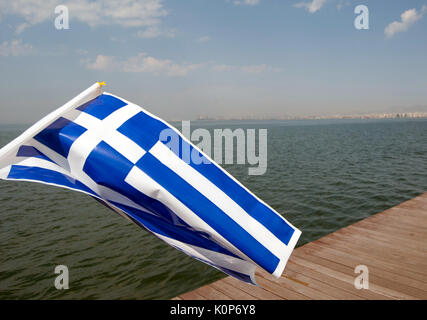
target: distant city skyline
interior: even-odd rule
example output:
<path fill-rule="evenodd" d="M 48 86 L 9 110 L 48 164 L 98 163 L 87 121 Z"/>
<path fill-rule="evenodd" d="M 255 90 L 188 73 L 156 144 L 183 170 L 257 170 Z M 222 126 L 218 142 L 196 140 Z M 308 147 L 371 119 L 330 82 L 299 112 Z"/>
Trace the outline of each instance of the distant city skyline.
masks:
<path fill-rule="evenodd" d="M 271 117 L 261 116 L 261 117 L 250 115 L 241 116 L 240 118 L 228 118 L 220 116 L 215 117 L 203 116 L 199 116 L 196 120 L 311 120 L 334 119 L 390 119 L 405 118 L 416 119 L 420 118 L 423 119 L 427 119 L 427 112 L 409 112 L 405 113 L 381 113 L 359 114 L 340 114 L 318 115 L 294 116 L 285 116 Z M 170 121 L 180 121 L 183 119 L 170 119 Z"/>
<path fill-rule="evenodd" d="M 191 0 L 179 1 L 157 0 L 123 1 L 59 0 L 0 0 L 0 114 L 0 123 L 32 123 L 64 103 L 97 81 L 106 81 L 105 90 L 134 102 L 165 119 L 196 119 L 200 117 L 224 119 L 329 117 L 340 115 L 384 114 L 427 112 L 427 0 L 390 1 L 310 0 L 279 1 L 275 0 Z M 355 29 L 355 8 L 364 4 L 369 10 L 369 30 Z M 70 30 L 55 29 L 55 9 L 60 4 L 68 9 Z"/>

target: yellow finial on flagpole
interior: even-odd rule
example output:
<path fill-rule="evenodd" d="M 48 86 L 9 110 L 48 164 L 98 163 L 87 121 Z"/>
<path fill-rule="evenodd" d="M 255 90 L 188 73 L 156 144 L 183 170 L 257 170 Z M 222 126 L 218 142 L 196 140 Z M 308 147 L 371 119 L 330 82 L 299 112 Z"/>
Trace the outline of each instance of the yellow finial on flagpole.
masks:
<path fill-rule="evenodd" d="M 98 82 L 99 86 L 101 87 L 106 85 L 106 83 L 104 82 Z"/>

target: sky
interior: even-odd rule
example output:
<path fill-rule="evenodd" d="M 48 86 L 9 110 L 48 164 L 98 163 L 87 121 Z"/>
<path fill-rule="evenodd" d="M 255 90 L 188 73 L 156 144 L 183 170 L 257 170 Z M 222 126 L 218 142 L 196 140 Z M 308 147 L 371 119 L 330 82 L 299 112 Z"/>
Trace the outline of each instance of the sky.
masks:
<path fill-rule="evenodd" d="M 105 90 L 127 99 L 168 120 L 195 119 L 199 116 L 233 118 L 249 117 L 272 118 L 295 116 L 417 111 L 427 111 L 427 0 L 351 0 L 114 0 L 95 1 L 85 0 L 0 0 L 0 123 L 31 123 L 57 108 L 97 81 L 106 81 Z M 369 29 L 355 29 L 355 7 L 365 5 L 369 11 Z M 69 29 L 56 29 L 55 21 L 63 11 L 54 12 L 57 5 L 66 5 L 69 16 Z"/>

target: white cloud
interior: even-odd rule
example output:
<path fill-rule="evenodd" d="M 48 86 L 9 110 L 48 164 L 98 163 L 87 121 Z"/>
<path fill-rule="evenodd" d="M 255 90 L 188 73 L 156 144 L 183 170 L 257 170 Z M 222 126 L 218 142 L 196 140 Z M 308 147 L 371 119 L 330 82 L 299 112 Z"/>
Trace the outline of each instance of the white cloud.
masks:
<path fill-rule="evenodd" d="M 220 65 L 216 65 L 212 66 L 212 70 L 217 72 L 238 71 L 246 73 L 257 74 L 265 72 L 281 72 L 280 68 L 270 66 L 266 64 L 252 65 L 241 66 L 237 66 L 222 64 L 218 64 Z"/>
<path fill-rule="evenodd" d="M 232 1 L 234 5 L 243 5 L 254 6 L 258 4 L 259 4 L 260 1 L 258 0 L 235 0 L 233 1 Z"/>
<path fill-rule="evenodd" d="M 34 49 L 30 44 L 23 43 L 21 40 L 13 40 L 11 41 L 5 41 L 0 44 L 0 56 L 6 57 L 9 56 L 25 56 L 33 54 L 35 50 Z"/>
<path fill-rule="evenodd" d="M 118 25 L 124 27 L 140 27 L 151 28 L 157 26 L 161 23 L 161 18 L 167 15 L 167 12 L 163 6 L 162 0 L 102 0 L 98 1 L 82 0 L 12 0 L 0 0 L 0 9 L 1 15 L 13 15 L 21 18 L 24 22 L 17 26 L 16 32 L 19 33 L 28 27 L 51 20 L 53 25 L 55 17 L 54 11 L 56 6 L 61 4 L 67 6 L 69 10 L 70 21 L 78 21 L 86 24 L 93 28 L 102 25 Z"/>
<path fill-rule="evenodd" d="M 387 38 L 391 38 L 395 33 L 407 31 L 415 22 L 421 19 L 427 10 L 427 6 L 423 5 L 419 13 L 415 8 L 407 10 L 401 14 L 401 21 L 395 21 L 386 26 L 384 32 Z"/>
<path fill-rule="evenodd" d="M 23 32 L 25 28 L 26 29 L 29 25 L 27 23 L 23 23 L 19 25 L 18 25 L 16 29 L 16 33 L 19 34 Z"/>
<path fill-rule="evenodd" d="M 12 1 L 4 0 L 0 0 L 0 11 L 2 15 L 15 15 L 23 18 L 26 23 L 23 23 L 19 28 L 25 28 L 25 26 L 30 24 L 33 25 L 45 21 L 54 15 L 54 8 L 59 4 L 58 0 L 17 0 Z"/>
<path fill-rule="evenodd" d="M 174 63 L 173 61 L 165 59 L 157 59 L 144 53 L 143 53 L 125 60 L 119 60 L 115 57 L 112 56 L 98 55 L 93 62 L 87 60 L 83 61 L 88 69 L 110 71 L 152 73 L 157 75 L 178 76 L 185 76 L 191 71 L 199 67 L 199 64 L 190 64 L 186 63 L 182 64 Z"/>
<path fill-rule="evenodd" d="M 223 64 L 201 63 L 203 64 L 181 63 L 177 63 L 168 59 L 161 59 L 155 58 L 144 53 L 137 54 L 138 55 L 124 59 L 120 59 L 114 56 L 98 55 L 94 60 L 86 59 L 82 60 L 83 65 L 88 69 L 95 70 L 122 72 L 145 73 L 151 73 L 156 75 L 179 76 L 184 76 L 194 70 L 205 66 L 209 66 L 210 70 L 216 72 L 240 72 L 250 74 L 259 74 L 265 72 L 279 72 L 283 71 L 279 68 L 267 65 L 268 64 L 248 65 L 238 66 Z"/>
<path fill-rule="evenodd" d="M 294 4 L 294 7 L 299 8 L 304 8 L 311 13 L 314 13 L 321 9 L 327 1 L 328 0 L 313 0 L 310 2 L 301 2 Z"/>

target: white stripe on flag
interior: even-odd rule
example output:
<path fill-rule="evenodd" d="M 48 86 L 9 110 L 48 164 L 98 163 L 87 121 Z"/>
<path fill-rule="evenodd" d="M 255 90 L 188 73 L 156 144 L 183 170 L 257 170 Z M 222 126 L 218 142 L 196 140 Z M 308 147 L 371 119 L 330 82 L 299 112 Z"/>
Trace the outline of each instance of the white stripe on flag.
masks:
<path fill-rule="evenodd" d="M 286 248 L 286 252 L 285 252 L 276 269 L 272 274 L 274 277 L 278 278 L 282 275 L 283 271 L 292 252 L 301 234 L 301 232 L 299 229 L 295 229 L 289 242 Z"/>
<path fill-rule="evenodd" d="M 162 142 L 158 142 L 148 151 L 152 154 L 161 162 L 168 167 L 213 203 L 238 224 L 244 229 L 253 237 L 277 257 L 282 258 L 287 246 L 276 237 L 263 225 L 251 216 L 236 203 L 225 193 L 209 180 L 185 162 L 164 144 Z"/>

